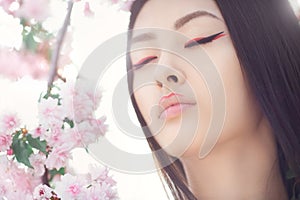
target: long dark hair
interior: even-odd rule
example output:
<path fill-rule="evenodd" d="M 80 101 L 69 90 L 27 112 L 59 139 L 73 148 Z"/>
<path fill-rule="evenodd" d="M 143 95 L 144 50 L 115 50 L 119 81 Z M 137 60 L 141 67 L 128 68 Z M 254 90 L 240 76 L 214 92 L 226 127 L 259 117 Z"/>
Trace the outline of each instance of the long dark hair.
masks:
<path fill-rule="evenodd" d="M 276 139 L 279 165 L 286 189 L 291 199 L 293 192 L 293 188 L 296 178 L 299 178 L 300 154 L 300 26 L 288 0 L 254 0 L 250 1 L 234 0 L 215 0 L 218 6 L 226 23 L 238 57 L 242 68 L 243 73 L 260 105 L 262 111 L 268 120 L 272 128 L 272 131 Z M 186 199 L 192 200 L 197 199 L 189 189 L 182 163 L 178 159 L 175 162 L 159 170 L 162 176 L 169 187 L 175 199 L 181 200 Z M 150 131 L 138 107 L 132 91 L 132 73 L 128 73 L 128 84 L 132 102 L 139 121 L 142 127 L 146 127 L 144 130 L 146 136 L 151 136 Z M 148 137 L 147 140 L 152 150 L 159 165 L 172 158 L 164 152 L 156 153 L 160 146 L 153 137 Z M 141 9 L 148 0 L 136 0 L 132 6 L 130 19 L 129 30 L 133 29 L 137 17 Z M 290 179 L 286 179 L 286 172 L 289 170 L 296 174 L 294 178 Z M 130 70 L 132 64 L 128 56 L 127 59 L 127 69 Z M 130 41 L 127 48 L 130 49 Z M 131 37 L 129 33 L 129 42 Z"/>

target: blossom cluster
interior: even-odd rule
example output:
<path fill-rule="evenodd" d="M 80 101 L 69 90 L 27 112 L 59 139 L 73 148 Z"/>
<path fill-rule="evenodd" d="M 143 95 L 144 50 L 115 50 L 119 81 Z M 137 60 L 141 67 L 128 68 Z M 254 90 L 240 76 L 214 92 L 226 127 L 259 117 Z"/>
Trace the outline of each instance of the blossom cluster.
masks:
<path fill-rule="evenodd" d="M 100 92 L 96 92 L 95 96 L 93 91 L 78 87 L 73 82 L 63 83 L 57 90 L 53 88 L 51 93 L 44 94 L 39 101 L 38 108 L 38 116 L 39 122 L 37 127 L 29 131 L 25 127 L 21 128 L 21 120 L 17 117 L 16 113 L 10 112 L 3 113 L 0 117 L 0 153 L 3 152 L 0 161 L 1 174 L 0 189 L 0 196 L 9 199 L 67 199 L 116 199 L 115 182 L 108 174 L 108 168 L 91 168 L 90 173 L 84 176 L 74 176 L 65 172 L 68 161 L 72 158 L 71 151 L 75 148 L 80 147 L 85 148 L 105 134 L 107 127 L 105 123 L 105 117 L 95 117 L 94 112 L 98 106 L 101 98 Z M 60 180 L 54 183 L 57 176 L 62 176 Z M 52 183 L 52 188 L 47 186 Z"/>
<path fill-rule="evenodd" d="M 109 169 L 92 166 L 88 174 L 78 176 L 70 173 L 68 163 L 72 156 L 72 150 L 79 147 L 87 149 L 88 145 L 95 142 L 104 135 L 107 129 L 104 116 L 96 117 L 94 113 L 99 104 L 102 93 L 76 86 L 72 81 L 58 82 L 52 88 L 48 88 L 48 92 L 41 95 L 38 104 L 38 124 L 33 127 L 26 127 L 18 117 L 16 111 L 6 111 L 0 114 L 0 199 L 10 200 L 29 199 L 42 200 L 97 199 L 106 200 L 117 199 L 116 182 L 108 175 Z M 35 79 L 44 79 L 48 76 L 50 67 L 54 66 L 55 76 L 65 81 L 58 70 L 72 63 L 70 57 L 72 37 L 68 29 L 69 23 L 62 23 L 61 34 L 45 29 L 44 22 L 50 17 L 50 0 L 0 0 L 0 12 L 4 11 L 19 25 L 22 42 L 21 46 L 0 46 L 0 66 L 1 76 L 14 80 L 25 76 L 29 76 Z M 68 0 L 68 5 L 78 2 L 84 2 L 84 16 L 93 16 L 94 14 L 88 0 Z M 69 5 L 67 11 L 70 15 L 66 15 L 65 21 L 69 22 L 72 10 Z M 120 1 L 118 5 L 125 5 L 125 1 Z M 118 1 L 108 1 L 114 5 Z M 48 83 L 49 87 L 53 82 Z"/>
<path fill-rule="evenodd" d="M 33 195 L 34 200 L 38 200 L 57 199 L 59 198 L 69 200 L 84 200 L 88 199 L 95 200 L 113 200 L 117 199 L 117 195 L 116 191 L 111 188 L 117 184 L 108 174 L 108 168 L 102 168 L 91 166 L 90 173 L 78 176 L 76 176 L 69 174 L 62 176 L 60 181 L 55 184 L 55 190 L 54 190 L 46 185 L 39 184 L 34 190 Z"/>

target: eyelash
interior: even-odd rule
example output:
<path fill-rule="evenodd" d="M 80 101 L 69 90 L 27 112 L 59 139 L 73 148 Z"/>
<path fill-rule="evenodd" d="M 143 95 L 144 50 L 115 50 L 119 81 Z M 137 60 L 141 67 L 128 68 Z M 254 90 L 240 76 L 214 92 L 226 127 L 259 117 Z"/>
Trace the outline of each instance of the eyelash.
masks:
<path fill-rule="evenodd" d="M 150 62 L 153 60 L 154 60 L 158 57 L 156 56 L 149 56 L 147 57 L 146 57 L 139 61 L 138 63 L 133 65 L 133 68 L 136 69 L 137 69 Z"/>
<path fill-rule="evenodd" d="M 207 37 L 205 37 L 195 38 L 187 42 L 184 46 L 184 48 L 190 48 L 197 45 L 201 44 L 205 44 L 224 36 L 225 36 L 224 32 L 220 32 L 215 34 L 214 34 Z"/>
<path fill-rule="evenodd" d="M 224 32 L 220 32 L 206 37 L 195 38 L 191 40 L 186 43 L 185 42 L 184 48 L 190 48 L 197 45 L 201 44 L 205 44 L 224 36 L 225 36 Z M 132 68 L 137 69 L 150 62 L 153 60 L 157 59 L 157 56 L 149 56 L 144 58 L 137 63 L 132 66 L 134 67 Z"/>

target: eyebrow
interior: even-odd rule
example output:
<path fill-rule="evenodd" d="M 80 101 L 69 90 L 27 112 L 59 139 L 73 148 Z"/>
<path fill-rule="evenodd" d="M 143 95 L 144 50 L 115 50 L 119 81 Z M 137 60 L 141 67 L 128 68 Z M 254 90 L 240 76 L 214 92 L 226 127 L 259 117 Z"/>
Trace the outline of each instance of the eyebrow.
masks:
<path fill-rule="evenodd" d="M 214 18 L 222 21 L 220 18 L 213 14 L 207 11 L 199 10 L 194 12 L 193 12 L 186 15 L 176 20 L 175 24 L 174 22 L 174 26 L 175 30 L 177 30 L 182 27 L 187 23 L 192 20 L 196 18 L 205 16 Z M 150 33 L 144 33 L 132 38 L 131 40 L 131 44 L 144 41 L 151 40 L 155 39 L 156 38 L 154 34 Z"/>
<path fill-rule="evenodd" d="M 182 17 L 177 20 L 176 21 L 174 24 L 174 28 L 177 30 L 182 27 L 187 23 L 192 20 L 196 18 L 205 16 L 215 18 L 213 19 L 217 19 L 223 21 L 220 18 L 210 12 L 201 10 L 199 10 L 194 12 L 193 12 L 186 15 Z"/>
<path fill-rule="evenodd" d="M 152 33 L 145 33 L 141 34 L 137 36 L 132 38 L 131 40 L 131 44 L 144 41 L 148 40 L 152 40 L 156 38 L 154 34 Z"/>

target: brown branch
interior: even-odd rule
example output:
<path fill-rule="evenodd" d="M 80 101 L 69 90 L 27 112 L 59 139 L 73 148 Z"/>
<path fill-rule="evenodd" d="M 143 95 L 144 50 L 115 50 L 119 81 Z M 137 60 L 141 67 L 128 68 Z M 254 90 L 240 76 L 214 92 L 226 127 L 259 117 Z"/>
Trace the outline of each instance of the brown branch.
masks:
<path fill-rule="evenodd" d="M 70 19 L 72 11 L 73 5 L 73 0 L 69 0 L 68 3 L 68 11 L 65 18 L 64 22 L 58 34 L 55 48 L 53 52 L 53 55 L 51 59 L 50 72 L 49 70 L 48 86 L 47 93 L 48 95 L 51 91 L 54 80 L 57 75 L 61 78 L 63 79 L 63 77 L 61 77 L 58 75 L 57 70 L 58 63 L 59 59 L 59 56 L 63 42 L 67 29 L 70 23 Z M 48 185 L 49 187 L 49 183 L 48 174 L 49 172 L 47 168 L 45 166 L 45 172 L 43 176 L 42 177 L 42 183 Z"/>
<path fill-rule="evenodd" d="M 52 85 L 57 74 L 57 69 L 59 58 L 60 51 L 62 46 L 65 35 L 68 27 L 70 23 L 70 19 L 72 11 L 73 5 L 73 0 L 69 0 L 68 3 L 68 11 L 67 13 L 62 27 L 58 34 L 57 39 L 56 45 L 54 50 L 53 55 L 51 59 L 51 63 L 50 67 L 48 83 L 48 95 L 51 91 Z"/>
<path fill-rule="evenodd" d="M 48 176 L 48 169 L 44 166 L 45 167 L 45 171 L 42 177 L 42 184 L 44 184 L 48 186 L 50 186 Z"/>
<path fill-rule="evenodd" d="M 64 82 L 66 82 L 66 78 L 61 75 L 61 74 L 58 73 L 56 74 L 58 78 Z"/>

